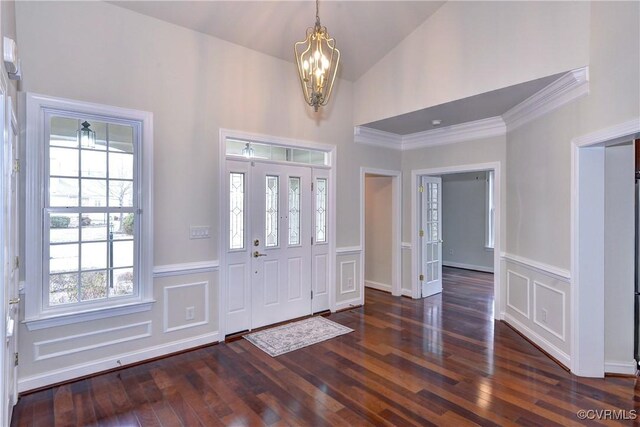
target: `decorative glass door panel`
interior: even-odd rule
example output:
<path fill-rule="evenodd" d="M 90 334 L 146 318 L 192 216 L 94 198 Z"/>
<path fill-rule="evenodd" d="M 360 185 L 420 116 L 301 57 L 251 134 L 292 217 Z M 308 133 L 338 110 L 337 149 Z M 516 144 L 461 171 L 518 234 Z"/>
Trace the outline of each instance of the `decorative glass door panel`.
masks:
<path fill-rule="evenodd" d="M 426 176 L 422 177 L 421 188 L 420 234 L 421 250 L 421 276 L 420 276 L 422 292 L 422 297 L 430 296 L 438 293 L 442 291 L 442 258 L 441 213 L 441 178 Z"/>

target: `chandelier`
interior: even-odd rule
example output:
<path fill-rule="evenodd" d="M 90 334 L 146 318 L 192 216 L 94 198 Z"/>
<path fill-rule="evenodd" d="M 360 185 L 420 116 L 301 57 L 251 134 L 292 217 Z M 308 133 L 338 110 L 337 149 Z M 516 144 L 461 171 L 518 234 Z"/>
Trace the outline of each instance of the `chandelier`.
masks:
<path fill-rule="evenodd" d="M 326 105 L 331 95 L 340 57 L 340 52 L 335 46 L 335 40 L 329 36 L 326 27 L 321 26 L 318 9 L 318 0 L 316 0 L 316 21 L 314 27 L 309 27 L 306 32 L 306 40 L 295 43 L 294 47 L 299 77 L 305 100 L 317 112 L 319 107 Z"/>

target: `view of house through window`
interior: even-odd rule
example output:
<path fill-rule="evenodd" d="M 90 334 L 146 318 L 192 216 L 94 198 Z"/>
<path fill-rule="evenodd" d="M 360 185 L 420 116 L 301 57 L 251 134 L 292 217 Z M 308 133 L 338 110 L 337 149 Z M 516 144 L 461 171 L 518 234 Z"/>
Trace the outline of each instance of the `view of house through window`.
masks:
<path fill-rule="evenodd" d="M 134 126 L 87 119 L 89 129 L 95 133 L 95 138 L 85 141 L 78 132 L 86 118 L 63 117 L 51 115 L 49 119 L 49 134 L 46 152 L 48 177 L 44 221 L 44 258 L 46 289 L 45 305 L 51 307 L 133 295 L 137 294 L 136 281 L 136 254 L 137 230 L 135 216 L 137 210 L 136 193 L 136 142 L 138 137 Z"/>

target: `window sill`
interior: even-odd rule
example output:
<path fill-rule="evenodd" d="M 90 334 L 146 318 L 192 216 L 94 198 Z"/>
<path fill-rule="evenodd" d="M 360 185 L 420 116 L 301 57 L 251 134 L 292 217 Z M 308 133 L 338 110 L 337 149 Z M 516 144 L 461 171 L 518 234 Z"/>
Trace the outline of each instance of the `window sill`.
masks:
<path fill-rule="evenodd" d="M 35 318 L 27 319 L 23 321 L 29 331 L 39 330 L 49 328 L 83 322 L 113 317 L 135 313 L 150 311 L 155 300 L 146 300 L 114 306 L 94 309 L 79 312 L 51 315 L 47 315 Z"/>

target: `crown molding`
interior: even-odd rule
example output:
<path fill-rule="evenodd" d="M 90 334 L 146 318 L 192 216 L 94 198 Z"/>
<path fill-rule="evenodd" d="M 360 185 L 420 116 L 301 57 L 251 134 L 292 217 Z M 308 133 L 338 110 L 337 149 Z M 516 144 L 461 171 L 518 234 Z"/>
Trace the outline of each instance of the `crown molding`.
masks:
<path fill-rule="evenodd" d="M 583 67 L 569 72 L 506 112 L 502 116 L 509 132 L 572 101 L 589 93 L 589 71 L 588 67 Z"/>
<path fill-rule="evenodd" d="M 360 126 L 355 127 L 354 132 L 354 138 L 355 142 L 375 146 L 400 150 L 410 150 L 454 143 L 483 138 L 502 135 L 506 133 L 505 123 L 500 116 L 484 119 L 406 135 L 400 135 Z"/>
<path fill-rule="evenodd" d="M 504 135 L 506 131 L 505 123 L 501 117 L 498 116 L 479 120 L 430 130 L 402 136 L 402 150 L 408 150 L 449 144 L 490 137 Z"/>
<path fill-rule="evenodd" d="M 402 150 L 402 136 L 394 133 L 382 131 L 376 129 L 360 126 L 356 126 L 354 129 L 354 142 L 362 144 L 386 148 Z"/>
<path fill-rule="evenodd" d="M 401 135 L 357 125 L 354 129 L 354 142 L 368 145 L 399 150 L 410 150 L 449 144 L 503 135 L 578 98 L 589 93 L 589 70 L 587 66 L 569 72 L 506 112 L 502 115 L 406 135 Z"/>

